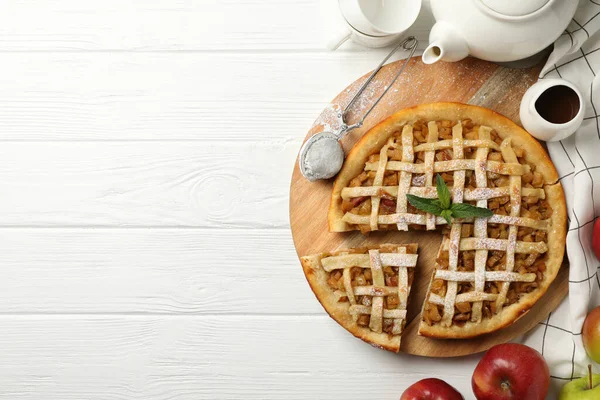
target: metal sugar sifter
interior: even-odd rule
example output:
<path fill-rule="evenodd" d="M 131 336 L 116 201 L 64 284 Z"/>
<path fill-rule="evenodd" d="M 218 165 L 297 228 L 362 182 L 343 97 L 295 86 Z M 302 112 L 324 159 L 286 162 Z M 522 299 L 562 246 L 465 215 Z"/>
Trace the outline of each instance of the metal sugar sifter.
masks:
<path fill-rule="evenodd" d="M 302 147 L 299 154 L 299 165 L 302 175 L 310 181 L 315 181 L 321 179 L 328 179 L 336 175 L 342 167 L 345 155 L 342 147 L 339 141 L 351 130 L 362 126 L 366 118 L 390 89 L 401 74 L 414 54 L 418 45 L 418 40 L 411 36 L 402 41 L 387 55 L 361 86 L 346 107 L 337 114 L 340 124 L 340 128 L 334 132 L 324 131 L 316 134 L 309 138 Z M 351 125 L 346 124 L 346 116 L 349 110 L 364 91 L 372 80 L 392 55 L 400 49 L 411 52 L 399 70 L 380 96 L 358 122 Z"/>

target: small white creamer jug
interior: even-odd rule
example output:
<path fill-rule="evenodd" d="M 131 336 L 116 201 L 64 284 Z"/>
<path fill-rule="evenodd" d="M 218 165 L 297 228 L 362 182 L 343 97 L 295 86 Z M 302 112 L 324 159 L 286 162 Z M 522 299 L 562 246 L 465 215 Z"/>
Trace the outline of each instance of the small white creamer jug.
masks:
<path fill-rule="evenodd" d="M 578 88 L 572 83 L 563 79 L 543 79 L 538 82 L 528 89 L 522 99 L 520 107 L 520 117 L 522 125 L 531 135 L 540 140 L 547 141 L 557 141 L 562 140 L 573 134 L 582 125 L 585 109 L 583 98 Z"/>

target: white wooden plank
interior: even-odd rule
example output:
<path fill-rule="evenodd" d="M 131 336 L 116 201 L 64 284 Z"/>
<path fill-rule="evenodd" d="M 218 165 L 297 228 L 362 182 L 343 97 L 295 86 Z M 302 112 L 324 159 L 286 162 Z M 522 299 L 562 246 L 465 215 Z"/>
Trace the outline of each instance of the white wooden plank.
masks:
<path fill-rule="evenodd" d="M 151 51 L 170 50 L 285 50 L 296 49 L 325 51 L 326 42 L 344 25 L 335 0 L 271 0 L 267 1 L 227 0 L 136 0 L 132 1 L 110 0 L 99 2 L 89 2 L 74 0 L 37 1 L 33 0 L 9 0 L 0 3 L 0 51 L 15 51 L 34 50 L 38 51 L 119 50 Z M 426 40 L 432 18 L 426 0 L 424 16 L 415 25 L 411 31 Z M 352 50 L 359 46 L 346 46 Z"/>
<path fill-rule="evenodd" d="M 2 278 L 0 282 L 0 314 L 30 313 L 135 313 L 254 314 L 303 314 L 326 315 L 313 295 L 305 279 L 293 246 L 290 232 L 286 230 L 152 229 L 26 229 L 0 229 Z"/>
<path fill-rule="evenodd" d="M 0 76 L 0 140 L 242 140 L 301 139 L 330 101 L 349 84 L 376 66 L 387 50 L 374 50 L 362 53 L 211 54 L 201 53 L 112 53 L 90 54 L 24 53 L 19 55 L 0 53 L 0 63 L 4 71 Z"/>
<path fill-rule="evenodd" d="M 0 148 L 0 207 L 11 212 L 0 213 L 0 226 L 74 226 L 241 227 L 288 227 L 288 198 L 290 177 L 300 142 L 239 143 L 193 142 L 74 142 L 6 142 Z"/>
<path fill-rule="evenodd" d="M 354 338 L 330 319 L 310 317 L 169 317 L 57 316 L 44 318 L 25 316 L 21 317 L 1 317 L 0 322 L 0 399 L 118 399 L 172 400 L 223 399 L 277 399 L 338 398 L 364 400 L 368 398 L 397 399 L 404 389 L 414 381 L 427 377 L 441 377 L 460 389 L 467 399 L 471 399 L 470 377 L 478 356 L 432 361 L 424 358 L 392 354 L 369 346 Z"/>

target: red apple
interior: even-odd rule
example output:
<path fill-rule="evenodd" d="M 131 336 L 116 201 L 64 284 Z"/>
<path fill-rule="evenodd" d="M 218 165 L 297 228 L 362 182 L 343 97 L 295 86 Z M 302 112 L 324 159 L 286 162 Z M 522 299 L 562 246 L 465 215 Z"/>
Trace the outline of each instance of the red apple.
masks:
<path fill-rule="evenodd" d="M 589 357 L 600 364 L 600 307 L 597 307 L 589 313 L 584 322 L 582 330 L 582 338 L 584 346 Z"/>
<path fill-rule="evenodd" d="M 594 223 L 592 241 L 592 248 L 597 259 L 600 260 L 600 218 L 598 218 Z"/>
<path fill-rule="evenodd" d="M 475 369 L 472 379 L 472 387 L 477 400 L 544 400 L 549 389 L 550 377 L 549 369 L 542 355 L 533 349 L 524 345 L 509 343 L 495 346 L 490 349 L 480 361 Z"/>
<path fill-rule="evenodd" d="M 419 381 L 410 386 L 401 396 L 400 400 L 464 400 L 464 397 L 455 389 L 443 380 L 432 378 L 427 378 Z"/>

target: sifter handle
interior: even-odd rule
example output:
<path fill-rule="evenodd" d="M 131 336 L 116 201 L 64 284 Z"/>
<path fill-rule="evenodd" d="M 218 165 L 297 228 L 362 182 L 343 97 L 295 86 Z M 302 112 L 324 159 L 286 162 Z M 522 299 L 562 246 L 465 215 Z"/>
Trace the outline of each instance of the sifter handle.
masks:
<path fill-rule="evenodd" d="M 410 36 L 398 44 L 382 61 L 375 70 L 374 70 L 357 91 L 354 96 L 342 112 L 341 117 L 343 125 L 345 126 L 345 118 L 348 111 L 375 76 L 389 59 L 394 54 L 401 48 L 406 51 L 410 51 L 410 53 L 399 70 L 383 92 L 369 109 L 363 116 L 360 121 L 352 125 L 348 126 L 340 133 L 339 138 L 343 137 L 349 130 L 360 127 L 368 116 L 390 89 L 405 69 L 416 50 L 418 45 L 418 41 L 414 36 Z"/>

